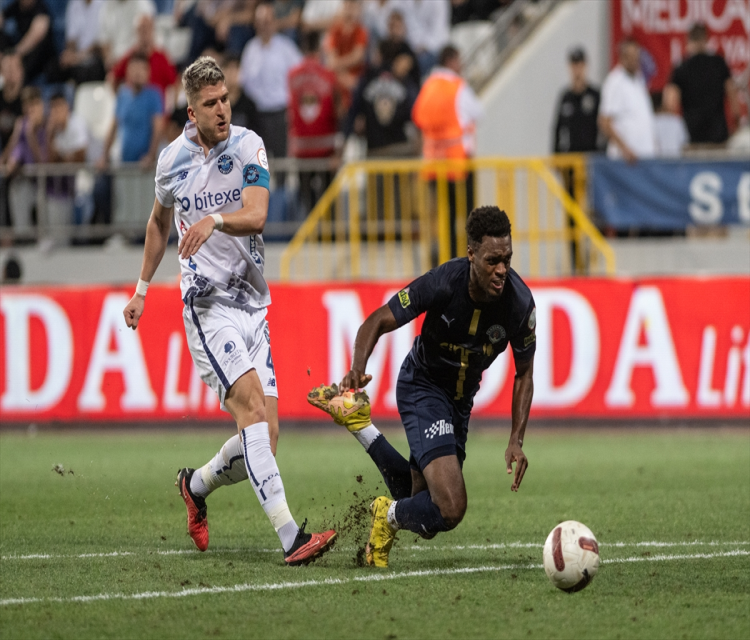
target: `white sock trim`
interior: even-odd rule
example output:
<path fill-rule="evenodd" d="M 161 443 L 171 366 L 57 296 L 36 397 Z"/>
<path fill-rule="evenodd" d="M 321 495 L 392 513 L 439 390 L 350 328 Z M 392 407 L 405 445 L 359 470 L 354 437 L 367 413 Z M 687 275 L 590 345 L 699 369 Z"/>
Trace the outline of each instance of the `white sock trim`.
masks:
<path fill-rule="evenodd" d="M 389 507 L 387 514 L 387 522 L 392 528 L 396 530 L 400 529 L 400 526 L 396 520 L 396 515 L 395 513 L 397 501 L 394 500 Z"/>
<path fill-rule="evenodd" d="M 195 470 L 191 478 L 190 489 L 195 495 L 205 498 L 211 493 L 211 491 L 205 482 L 203 475 L 207 466 L 196 470 Z"/>
<path fill-rule="evenodd" d="M 352 432 L 355 437 L 365 449 L 367 451 L 374 440 L 381 435 L 381 432 L 372 424 L 357 431 Z"/>

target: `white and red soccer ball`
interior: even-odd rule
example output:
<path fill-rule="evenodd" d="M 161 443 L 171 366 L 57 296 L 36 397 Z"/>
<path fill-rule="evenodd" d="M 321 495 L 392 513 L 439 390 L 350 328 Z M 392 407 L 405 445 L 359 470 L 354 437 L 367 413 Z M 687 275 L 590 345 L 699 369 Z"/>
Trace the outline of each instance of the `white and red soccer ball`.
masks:
<path fill-rule="evenodd" d="M 543 557 L 543 563 L 545 571 L 550 580 L 557 588 L 570 593 L 580 591 L 592 581 L 598 570 L 600 560 L 598 543 L 592 532 L 585 525 L 573 520 L 563 522 L 556 526 L 548 536 L 544 546 Z"/>

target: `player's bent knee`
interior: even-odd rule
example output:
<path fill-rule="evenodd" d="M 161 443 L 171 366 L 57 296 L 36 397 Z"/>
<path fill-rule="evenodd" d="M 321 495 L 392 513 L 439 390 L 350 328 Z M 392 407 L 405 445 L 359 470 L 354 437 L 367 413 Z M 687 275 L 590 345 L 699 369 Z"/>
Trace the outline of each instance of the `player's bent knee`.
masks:
<path fill-rule="evenodd" d="M 442 517 L 446 525 L 450 529 L 454 529 L 462 520 L 466 512 L 467 505 L 466 500 L 458 497 L 441 501 L 441 503 L 437 505 L 440 511 Z"/>

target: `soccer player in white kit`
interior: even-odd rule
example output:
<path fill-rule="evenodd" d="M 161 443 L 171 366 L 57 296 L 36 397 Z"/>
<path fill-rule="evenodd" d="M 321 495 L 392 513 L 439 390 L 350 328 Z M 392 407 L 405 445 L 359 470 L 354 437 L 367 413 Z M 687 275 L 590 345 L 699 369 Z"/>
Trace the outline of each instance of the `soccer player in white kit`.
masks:
<path fill-rule="evenodd" d="M 181 135 L 160 154 L 156 174 L 156 197 L 147 228 L 142 267 L 136 292 L 124 310 L 127 326 L 135 330 L 144 309 L 147 287 L 165 253 L 172 216 L 178 231 L 184 320 L 190 353 L 203 381 L 217 392 L 223 409 L 229 412 L 237 423 L 238 434 L 225 443 L 216 456 L 199 470 L 186 468 L 179 471 L 177 483 L 187 508 L 188 533 L 202 552 L 208 547 L 208 528 L 205 498 L 216 488 L 248 479 L 280 539 L 287 565 L 307 564 L 333 546 L 335 530 L 310 535 L 297 525 L 287 506 L 282 480 L 274 457 L 278 432 L 278 396 L 265 308 L 270 304 L 269 289 L 263 274 L 264 260 L 263 232 L 269 200 L 269 174 L 265 148 L 259 136 L 250 130 L 230 125 L 231 109 L 223 73 L 213 58 L 202 56 L 186 69 L 183 76 L 190 120 Z"/>

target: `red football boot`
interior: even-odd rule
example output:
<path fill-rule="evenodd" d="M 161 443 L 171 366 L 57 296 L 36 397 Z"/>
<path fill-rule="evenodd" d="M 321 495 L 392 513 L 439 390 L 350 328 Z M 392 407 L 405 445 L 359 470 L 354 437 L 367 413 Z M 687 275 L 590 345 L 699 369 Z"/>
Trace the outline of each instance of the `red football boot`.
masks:
<path fill-rule="evenodd" d="M 190 468 L 183 468 L 178 473 L 176 485 L 179 489 L 182 497 L 185 502 L 187 510 L 187 525 L 188 533 L 196 546 L 201 551 L 206 551 L 209 543 L 209 535 L 207 517 L 207 506 L 204 498 L 193 494 L 190 488 L 190 481 L 195 470 Z"/>
<path fill-rule="evenodd" d="M 292 548 L 284 554 L 286 564 L 289 566 L 297 566 L 309 564 L 318 558 L 332 547 L 337 537 L 337 533 L 333 529 L 320 533 L 314 533 L 310 534 L 305 532 L 305 528 L 307 521 L 306 519 L 300 528 Z"/>

